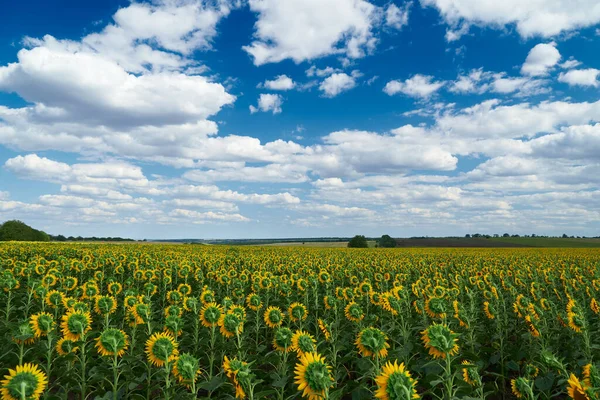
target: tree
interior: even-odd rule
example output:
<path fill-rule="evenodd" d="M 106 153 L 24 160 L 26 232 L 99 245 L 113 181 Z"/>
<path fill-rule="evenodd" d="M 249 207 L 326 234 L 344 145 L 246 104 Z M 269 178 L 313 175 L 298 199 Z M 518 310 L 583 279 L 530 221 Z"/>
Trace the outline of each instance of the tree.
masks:
<path fill-rule="evenodd" d="M 505 237 L 506 238 L 511 236 L 507 233 L 505 233 L 504 232 L 503 237 Z"/>
<path fill-rule="evenodd" d="M 470 234 L 466 234 L 465 237 L 466 238 L 471 238 L 471 235 Z"/>
<path fill-rule="evenodd" d="M 50 237 L 45 232 L 36 230 L 22 222 L 17 220 L 10 220 L 12 221 L 7 221 L 0 226 L 0 241 L 49 241 Z"/>
<path fill-rule="evenodd" d="M 395 239 L 391 238 L 390 236 L 386 234 L 387 235 L 382 235 L 382 236 L 378 242 L 379 247 L 386 248 L 391 248 L 396 247 L 397 244 Z"/>
<path fill-rule="evenodd" d="M 348 247 L 351 248 L 366 248 L 368 247 L 368 243 L 364 235 L 355 235 L 348 243 Z"/>

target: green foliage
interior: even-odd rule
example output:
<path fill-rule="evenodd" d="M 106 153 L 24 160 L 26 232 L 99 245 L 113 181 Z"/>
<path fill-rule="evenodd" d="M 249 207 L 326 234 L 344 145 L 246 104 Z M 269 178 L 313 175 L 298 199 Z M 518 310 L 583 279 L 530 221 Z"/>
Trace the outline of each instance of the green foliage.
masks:
<path fill-rule="evenodd" d="M 12 221 L 7 221 L 0 226 L 0 241 L 37 241 L 46 242 L 50 240 L 49 235 L 42 231 L 34 229 L 22 222 L 17 220 L 10 220 Z"/>
<path fill-rule="evenodd" d="M 379 247 L 386 248 L 391 248 L 396 247 L 397 243 L 395 239 L 394 239 L 388 235 L 383 235 L 378 242 Z"/>
<path fill-rule="evenodd" d="M 368 243 L 366 238 L 362 235 L 355 235 L 348 243 L 348 247 L 351 248 L 368 248 Z"/>

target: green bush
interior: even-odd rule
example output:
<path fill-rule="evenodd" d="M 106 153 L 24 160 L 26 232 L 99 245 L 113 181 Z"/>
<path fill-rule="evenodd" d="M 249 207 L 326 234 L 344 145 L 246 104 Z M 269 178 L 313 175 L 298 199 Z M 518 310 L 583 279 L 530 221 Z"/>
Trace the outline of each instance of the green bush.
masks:
<path fill-rule="evenodd" d="M 32 228 L 20 221 L 16 220 L 8 221 L 0 225 L 0 241 L 39 241 L 46 242 L 50 241 L 49 235 L 44 232 Z"/>
<path fill-rule="evenodd" d="M 397 243 L 395 239 L 394 239 L 388 235 L 383 235 L 378 242 L 379 247 L 386 248 L 392 248 L 396 247 Z"/>
<path fill-rule="evenodd" d="M 364 235 L 355 235 L 348 243 L 348 247 L 351 248 L 366 248 L 368 247 L 368 243 Z"/>

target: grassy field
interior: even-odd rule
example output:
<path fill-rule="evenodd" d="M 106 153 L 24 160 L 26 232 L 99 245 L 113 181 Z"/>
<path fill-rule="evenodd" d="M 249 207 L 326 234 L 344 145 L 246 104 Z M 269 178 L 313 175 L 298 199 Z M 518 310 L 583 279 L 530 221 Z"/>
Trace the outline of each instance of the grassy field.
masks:
<path fill-rule="evenodd" d="M 498 238 L 486 239 L 499 243 L 521 245 L 531 247 L 555 247 L 578 248 L 595 248 L 600 247 L 600 239 L 596 238 L 577 239 L 565 238 L 511 238 Z"/>

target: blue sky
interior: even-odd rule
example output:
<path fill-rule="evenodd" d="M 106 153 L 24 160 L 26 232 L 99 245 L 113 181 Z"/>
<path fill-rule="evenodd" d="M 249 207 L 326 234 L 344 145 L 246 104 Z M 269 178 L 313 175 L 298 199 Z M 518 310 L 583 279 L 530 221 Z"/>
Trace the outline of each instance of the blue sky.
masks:
<path fill-rule="evenodd" d="M 600 51 L 600 8 L 595 0 L 566 1 L 418 0 L 408 2 L 364 0 L 161 0 L 152 2 L 102 1 L 83 8 L 71 0 L 56 4 L 38 1 L 15 2 L 4 6 L 0 18 L 0 220 L 17 218 L 53 234 L 147 238 L 230 238 L 374 235 L 462 235 L 475 232 L 493 233 L 598 235 L 600 224 Z"/>

